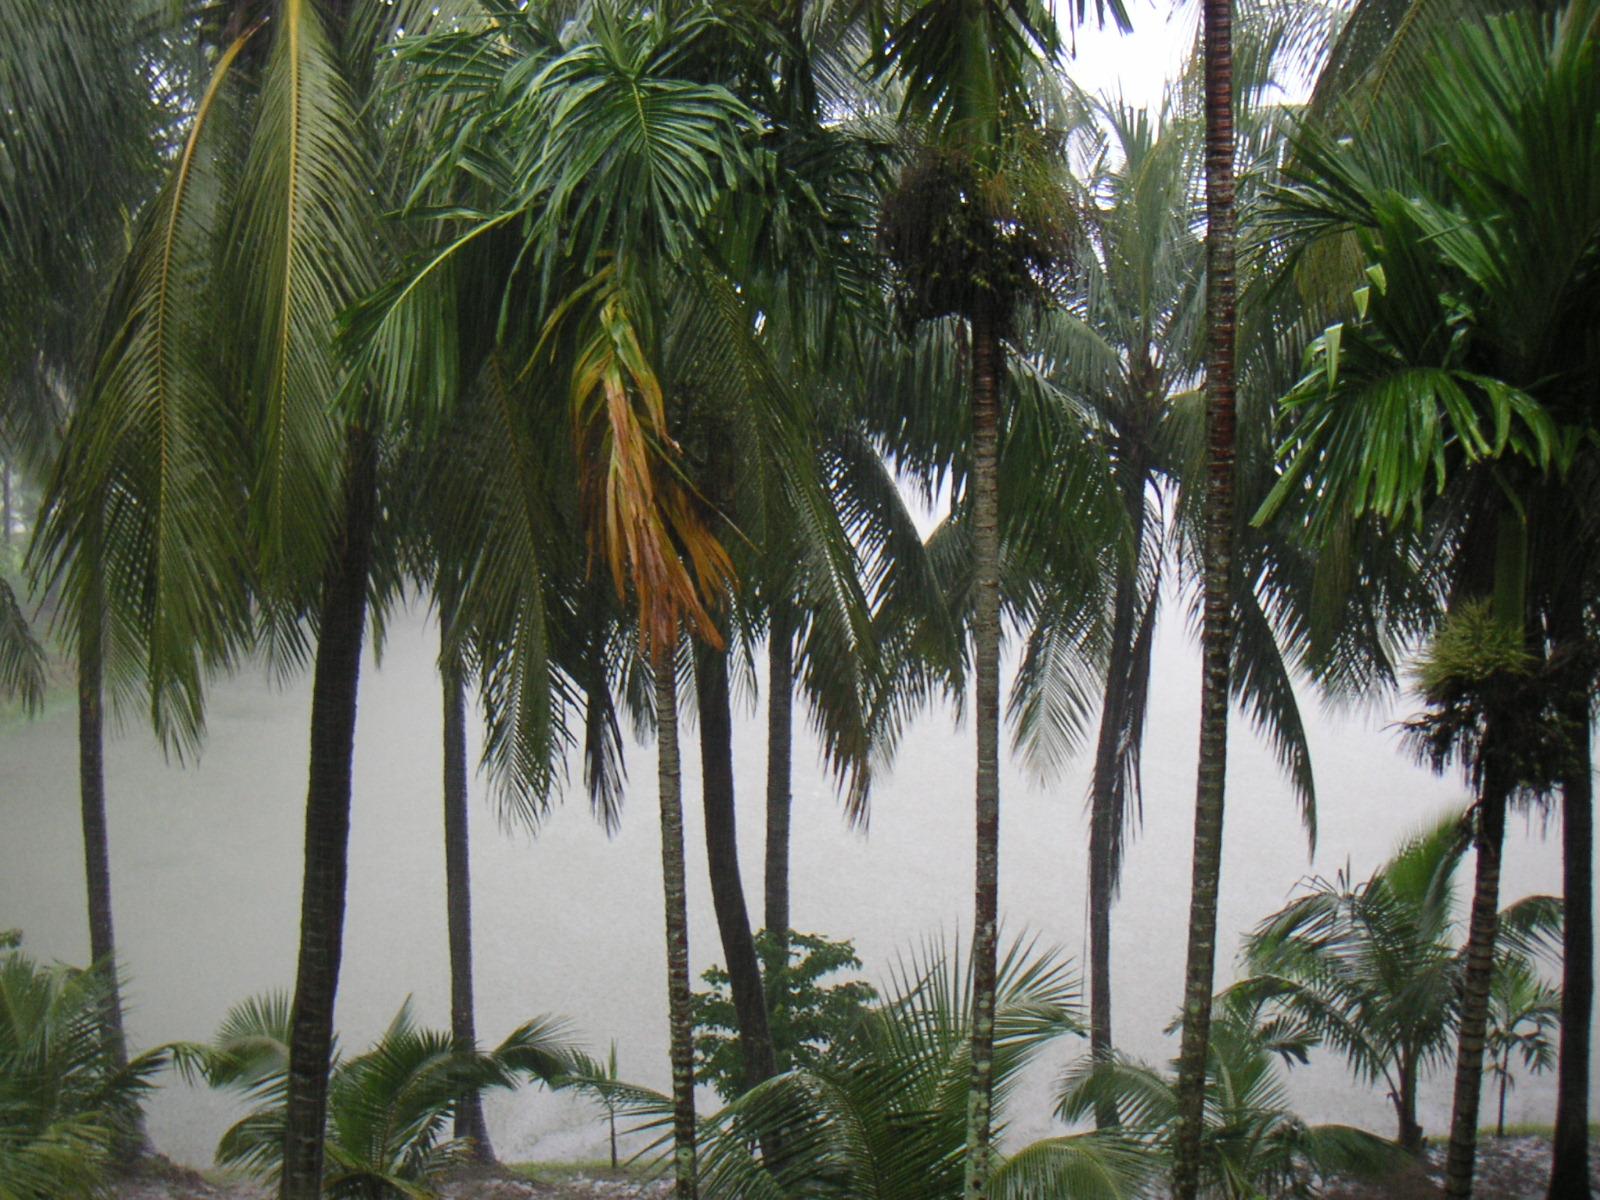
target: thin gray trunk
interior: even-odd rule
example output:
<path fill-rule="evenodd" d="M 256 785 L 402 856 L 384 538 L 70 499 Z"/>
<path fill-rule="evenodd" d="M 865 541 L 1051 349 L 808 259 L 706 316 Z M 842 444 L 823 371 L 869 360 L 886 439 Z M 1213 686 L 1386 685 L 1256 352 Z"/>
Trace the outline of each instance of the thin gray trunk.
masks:
<path fill-rule="evenodd" d="M 107 1054 L 119 1070 L 128 1063 L 114 931 L 104 764 L 103 671 L 104 652 L 103 601 L 98 578 L 78 613 L 78 735 L 81 821 L 84 847 L 91 966 L 101 974 L 104 990 L 101 1021 Z M 128 1162 L 142 1154 L 146 1144 L 142 1112 L 136 1107 L 126 1114 L 126 1127 L 120 1128 L 113 1150 L 118 1161 Z"/>
<path fill-rule="evenodd" d="M 686 883 L 676 682 L 671 649 L 660 654 L 654 668 L 658 753 L 658 776 L 668 975 L 668 997 L 673 1103 L 675 1197 L 679 1200 L 696 1200 L 697 1182 L 692 1001 L 689 967 Z"/>
<path fill-rule="evenodd" d="M 791 921 L 789 880 L 792 794 L 792 635 L 787 612 L 775 603 L 770 621 L 768 653 L 769 660 L 764 919 L 766 929 L 776 939 L 780 950 L 779 963 L 785 962 Z"/>
<path fill-rule="evenodd" d="M 1232 614 L 1231 591 L 1234 510 L 1235 410 L 1235 215 L 1231 0 L 1206 0 L 1204 7 L 1207 233 L 1206 479 L 1202 653 L 1203 669 L 1189 930 L 1177 1085 L 1179 1114 L 1174 1150 L 1173 1189 L 1176 1200 L 1195 1200 L 1201 1184 L 1204 1106 L 1217 936 L 1217 903 L 1222 859 Z"/>
<path fill-rule="evenodd" d="M 973 624 L 976 755 L 975 796 L 975 851 L 971 1068 L 965 1147 L 964 1195 L 970 1200 L 986 1197 L 993 1165 L 994 1019 L 997 979 L 999 846 L 999 691 L 1000 647 L 998 469 L 999 387 L 1003 372 L 1003 345 L 994 320 L 988 314 L 972 321 L 973 389 L 973 460 L 972 481 L 974 604 Z"/>
<path fill-rule="evenodd" d="M 1119 566 L 1113 605 L 1112 637 L 1091 790 L 1089 864 L 1090 905 L 1090 1021 L 1091 1053 L 1097 1061 L 1109 1060 L 1113 1050 L 1111 976 L 1111 913 L 1120 872 L 1120 841 L 1127 799 L 1123 742 L 1129 726 L 1139 570 L 1145 520 L 1144 471 L 1136 464 L 1127 464 L 1133 477 L 1128 486 L 1127 502 L 1134 555 L 1133 562 Z M 1116 1102 L 1108 1100 L 1096 1105 L 1096 1128 L 1105 1129 L 1119 1124 Z"/>
<path fill-rule="evenodd" d="M 443 703 L 443 803 L 447 917 L 451 988 L 451 1038 L 458 1052 L 473 1053 L 477 1049 L 473 970 L 468 793 L 464 674 L 459 649 L 453 645 L 453 605 L 443 597 L 440 601 L 442 699 Z M 469 1090 L 458 1101 L 454 1123 L 454 1136 L 470 1142 L 472 1159 L 484 1165 L 496 1162 L 478 1090 Z"/>

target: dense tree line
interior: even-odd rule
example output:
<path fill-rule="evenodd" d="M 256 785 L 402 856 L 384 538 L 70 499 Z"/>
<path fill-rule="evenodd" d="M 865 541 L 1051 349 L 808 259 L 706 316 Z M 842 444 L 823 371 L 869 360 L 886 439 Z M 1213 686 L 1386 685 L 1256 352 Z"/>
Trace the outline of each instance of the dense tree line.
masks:
<path fill-rule="evenodd" d="M 107 699 L 141 704 L 162 743 L 182 755 L 203 740 L 207 681 L 258 657 L 313 679 L 297 979 L 281 1018 L 281 1197 L 322 1195 L 346 884 L 354 720 L 367 629 L 407 595 L 427 595 L 439 615 L 453 1052 L 475 1055 L 466 794 L 468 693 L 485 720 L 483 765 L 507 817 L 535 823 L 555 799 L 570 756 L 601 822 L 617 821 L 626 723 L 656 736 L 677 1195 L 730 1187 L 749 1164 L 799 1187 L 810 1127 L 780 1102 L 878 1062 L 863 1044 L 794 1087 L 774 1043 L 771 974 L 789 969 L 792 733 L 797 695 L 853 818 L 911 714 L 943 694 L 970 704 L 977 750 L 971 975 L 938 1011 L 962 1050 L 928 1059 L 945 1092 L 961 1072 L 960 1192 L 973 1200 L 1064 1175 L 1080 1148 L 1040 1152 L 1038 1169 L 996 1161 L 995 1091 L 1021 1053 L 1005 996 L 1055 986 L 999 947 L 999 767 L 1004 706 L 1018 750 L 1046 775 L 1093 746 L 1088 821 L 1091 1062 L 1063 1105 L 1136 1158 L 1159 1143 L 1183 1200 L 1210 1179 L 1207 1104 L 1223 1059 L 1264 1080 L 1271 1055 L 1248 1048 L 1271 1014 L 1311 991 L 1214 999 L 1229 711 L 1239 707 L 1272 745 L 1315 839 L 1317 802 L 1295 685 L 1352 696 L 1392 688 L 1414 664 L 1424 709 L 1410 727 L 1420 757 L 1467 774 L 1475 884 L 1457 1008 L 1449 1194 L 1469 1196 L 1497 958 L 1507 947 L 1497 881 L 1507 807 L 1560 800 L 1563 835 L 1561 1046 L 1553 1197 L 1585 1196 L 1592 981 L 1592 723 L 1596 671 L 1600 233 L 1600 8 L 1476 2 L 1462 20 L 1423 0 L 1286 5 L 1205 0 L 1195 58 L 1159 113 L 1137 113 L 1074 86 L 1061 25 L 1129 25 L 1121 0 L 774 0 L 770 3 L 261 0 L 4 2 L 0 54 L 0 439 L 9 545 L 14 474 L 42 492 L 23 571 L 76 675 L 93 992 L 112 1069 L 124 1069 L 101 749 Z M 1124 847 L 1136 823 L 1154 624 L 1174 576 L 1200 616 L 1203 686 L 1182 1049 L 1162 1122 L 1134 1115 L 1111 1025 L 1112 910 Z M 743 1079 L 731 1116 L 696 1129 L 679 717 L 695 711 L 711 887 Z M 776 948 L 764 970 L 738 860 L 730 697 L 764 645 L 768 670 L 763 921 Z M 9 576 L 0 592 L 0 686 L 37 706 L 47 659 Z M 1400 1144 L 1416 1148 L 1415 1068 L 1440 1048 L 1373 1028 L 1364 1071 L 1397 1073 Z M 475 1075 L 448 1076 L 454 1134 L 492 1162 Z M 901 491 L 949 492 L 949 514 L 922 539 Z M 1000 647 L 1009 635 L 1022 653 L 1004 705 Z M 1251 942 L 1264 970 L 1289 933 Z M 137 1120 L 117 1125 L 123 1154 L 142 1148 Z"/>

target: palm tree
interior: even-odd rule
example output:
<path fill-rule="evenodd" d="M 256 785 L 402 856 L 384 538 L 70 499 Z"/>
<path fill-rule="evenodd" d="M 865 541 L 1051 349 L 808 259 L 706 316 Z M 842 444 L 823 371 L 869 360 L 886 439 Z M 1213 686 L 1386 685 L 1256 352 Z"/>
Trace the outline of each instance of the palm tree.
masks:
<path fill-rule="evenodd" d="M 1172 1180 L 1177 1200 L 1194 1200 L 1198 1192 L 1209 1032 L 1216 949 L 1216 911 L 1221 862 L 1233 614 L 1231 581 L 1234 535 L 1235 379 L 1235 253 L 1232 1 L 1206 0 L 1203 10 L 1206 135 L 1206 465 L 1201 715 L 1193 859 L 1193 875 L 1177 1090 L 1180 1108 Z"/>
<path fill-rule="evenodd" d="M 986 1195 L 992 1151 L 995 980 L 998 927 L 1000 548 L 997 457 L 1005 347 L 1017 310 L 1051 284 L 1065 255 L 1066 225 L 1049 164 L 1036 153 L 1042 141 L 1028 79 L 1060 49 L 1052 13 L 1032 0 L 929 0 L 913 6 L 890 27 L 872 63 L 880 73 L 892 72 L 904 89 L 901 118 L 925 129 L 929 142 L 885 204 L 881 240 L 896 271 L 901 312 L 909 324 L 948 316 L 967 323 L 971 358 L 974 723 L 976 738 L 972 1071 L 966 1143 L 965 1193 L 974 1199 Z M 1096 1 L 1097 14 L 1111 13 L 1126 28 L 1123 5 Z M 1078 19 L 1086 14 L 1087 1 L 1069 9 Z"/>
<path fill-rule="evenodd" d="M 1541 795 L 1566 772 L 1561 760 L 1573 735 L 1562 729 L 1551 700 L 1571 685 L 1550 679 L 1555 672 L 1524 650 L 1525 633 L 1484 604 L 1463 604 L 1452 612 L 1422 659 L 1417 678 L 1430 711 L 1408 723 L 1421 755 L 1438 769 L 1459 760 L 1476 796 L 1472 826 L 1476 870 L 1461 1000 L 1450 1145 L 1446 1165 L 1446 1195 L 1469 1198 L 1471 1192 L 1489 1006 L 1499 925 L 1498 898 L 1506 809 L 1515 798 Z"/>
<path fill-rule="evenodd" d="M 572 1074 L 579 1060 L 564 1026 L 548 1018 L 530 1019 L 490 1050 L 460 1050 L 452 1034 L 417 1027 L 407 1001 L 372 1047 L 351 1059 L 334 1056 L 327 1112 L 325 1195 L 363 1200 L 418 1194 L 451 1167 L 474 1156 L 473 1144 L 447 1135 L 460 1096 L 490 1088 L 511 1089 L 532 1078 L 553 1087 Z M 212 1043 L 179 1048 L 185 1070 L 203 1077 L 211 1086 L 237 1092 L 253 1108 L 221 1136 L 216 1161 L 271 1181 L 284 1172 L 287 1075 L 291 1058 L 291 1005 L 282 993 L 247 999 L 228 1011 Z"/>
<path fill-rule="evenodd" d="M 105 970 L 41 966 L 19 950 L 20 935 L 0 930 L 0 1113 L 0 1195 L 28 1200 L 35 1196 L 97 1194 L 105 1186 L 107 1173 L 129 1141 L 142 1139 L 141 1106 L 154 1074 L 167 1064 L 168 1047 L 160 1047 L 128 1059 L 122 1046 L 105 1036 L 105 1011 L 114 980 Z"/>
<path fill-rule="evenodd" d="M 140 217 L 129 259 L 111 296 L 98 365 L 55 479 L 43 548 L 50 570 L 83 594 L 105 577 L 117 629 L 138 640 L 157 732 L 183 748 L 199 728 L 206 671 L 234 660 L 258 626 L 271 655 L 292 666 L 309 656 L 305 624 L 316 630 L 300 948 L 286 1111 L 285 1197 L 317 1195 L 323 1164 L 323 1117 L 342 933 L 355 701 L 372 568 L 384 410 L 369 377 L 349 371 L 335 344 L 338 314 L 373 283 L 373 250 L 385 246 L 375 218 L 376 146 L 388 108 L 370 98 L 375 64 L 397 28 L 425 26 L 436 5 L 329 5 L 283 0 L 264 24 L 253 5 L 235 4 L 202 14 L 201 38 L 218 49 L 208 82 L 188 97 L 192 107 L 163 191 Z M 101 549 L 92 566 L 67 556 L 81 546 Z"/>
<path fill-rule="evenodd" d="M 1452 50 L 1438 52 L 1407 102 L 1369 115 L 1369 137 L 1334 147 L 1328 139 L 1304 138 L 1283 213 L 1286 224 L 1317 234 L 1354 235 L 1371 277 L 1355 300 L 1353 317 L 1316 343 L 1314 370 L 1289 401 L 1301 411 L 1287 469 L 1272 502 L 1302 490 L 1314 464 L 1321 530 L 1354 511 L 1421 528 L 1447 555 L 1436 570 L 1455 602 L 1494 595 L 1496 615 L 1551 664 L 1539 676 L 1556 690 L 1571 743 L 1558 768 L 1574 799 L 1587 795 L 1587 702 L 1579 699 L 1589 650 L 1578 598 L 1594 575 L 1593 538 L 1572 514 L 1593 483 L 1592 456 L 1580 451 L 1594 418 L 1580 398 L 1600 371 L 1568 325 L 1572 304 L 1590 304 L 1594 281 L 1575 266 L 1594 252 L 1594 193 L 1579 183 L 1595 170 L 1589 130 L 1571 119 L 1564 96 L 1595 96 L 1594 6 L 1580 2 L 1548 28 L 1524 16 L 1461 31 Z M 1571 1164 L 1584 1153 L 1569 1131 L 1553 1173 L 1559 1190 L 1581 1195 L 1588 1185 Z M 1460 1119 L 1453 1188 L 1469 1187 L 1471 1129 Z M 1497 769 L 1494 792 L 1546 782 Z M 1450 145 L 1450 170 L 1429 155 L 1435 133 Z M 1490 736 L 1487 761 L 1521 753 Z M 1491 858 L 1498 818 L 1491 800 L 1484 837 Z M 1588 950 L 1579 946 L 1563 970 L 1587 970 Z M 1564 1027 L 1563 1037 L 1586 1038 L 1587 1018 Z M 1564 837 L 1581 837 L 1587 825 L 1580 814 Z M 1577 878 L 1566 889 L 1568 905 L 1585 891 Z M 1483 936 L 1492 932 L 1493 907 L 1484 908 Z M 1462 1118 L 1473 1102 L 1462 1080 Z"/>
<path fill-rule="evenodd" d="M 1293 1113 L 1278 1067 L 1307 1063 L 1318 1037 L 1311 1025 L 1267 1011 L 1261 998 L 1235 987 L 1215 998 L 1216 1019 L 1208 1045 L 1205 1123 L 1201 1146 L 1201 1194 L 1231 1200 L 1246 1200 L 1265 1195 L 1303 1195 L 1316 1178 L 1332 1174 L 1375 1175 L 1392 1166 L 1397 1155 L 1392 1145 L 1364 1130 L 1342 1125 L 1309 1126 Z M 1181 1104 L 1173 1078 L 1149 1066 L 1120 1056 L 1106 1059 L 1091 1055 L 1072 1065 L 1064 1077 L 1057 1112 L 1064 1120 L 1078 1120 L 1106 1107 L 1118 1110 L 1125 1118 L 1122 1128 L 1106 1144 L 1113 1146 L 1125 1138 L 1157 1163 L 1171 1156 Z"/>
<path fill-rule="evenodd" d="M 1491 988 L 1485 1049 L 1489 1057 L 1487 1071 L 1497 1082 L 1498 1100 L 1495 1136 L 1504 1138 L 1507 1093 L 1515 1084 L 1511 1058 L 1517 1054 L 1526 1069 L 1535 1074 L 1544 1072 L 1555 1064 L 1555 1044 L 1552 1037 L 1559 1023 L 1561 1005 L 1559 991 L 1541 979 L 1534 968 L 1525 961 L 1519 960 L 1511 964 L 1498 964 Z"/>
<path fill-rule="evenodd" d="M 6 43 L 0 50 L 0 110 L 8 114 L 0 139 L 0 174 L 8 181 L 0 200 L 0 226 L 6 246 L 0 258 L 0 455 L 6 459 L 6 545 L 11 539 L 10 470 L 13 457 L 28 463 L 39 476 L 49 475 L 59 449 L 62 397 L 79 398 L 93 366 L 90 354 L 100 297 L 123 255 L 125 213 L 148 201 L 164 150 L 171 102 L 161 92 L 152 63 L 166 29 L 156 5 L 89 2 L 66 14 L 31 0 L 12 0 L 0 15 Z M 126 1062 L 113 916 L 103 751 L 106 675 L 129 666 L 108 623 L 98 539 L 93 528 L 77 549 L 78 581 L 62 595 L 58 618 L 77 665 L 79 778 L 91 964 L 108 975 L 102 995 L 105 1031 L 115 1059 Z M 7 583 L 0 583 L 0 609 L 7 615 L 0 647 L 0 682 L 35 707 L 43 694 L 43 654 L 29 633 Z M 142 1130 L 133 1128 L 118 1153 L 125 1159 L 143 1148 Z"/>
<path fill-rule="evenodd" d="M 1312 879 L 1287 906 L 1263 920 L 1245 941 L 1244 958 L 1253 974 L 1235 988 L 1288 1014 L 1344 1055 L 1359 1080 L 1384 1083 L 1397 1117 L 1398 1146 L 1414 1155 L 1423 1149 L 1423 1132 L 1417 1117 L 1417 1088 L 1425 1073 L 1449 1061 L 1460 1016 L 1462 959 L 1455 916 L 1455 875 L 1470 841 L 1466 813 L 1452 812 L 1411 838 L 1364 881 Z M 1520 947 L 1559 937 L 1559 899 L 1535 895 L 1502 910 L 1498 924 Z M 1496 957 L 1495 980 L 1517 978 L 1532 969 L 1524 951 L 1503 945 Z"/>

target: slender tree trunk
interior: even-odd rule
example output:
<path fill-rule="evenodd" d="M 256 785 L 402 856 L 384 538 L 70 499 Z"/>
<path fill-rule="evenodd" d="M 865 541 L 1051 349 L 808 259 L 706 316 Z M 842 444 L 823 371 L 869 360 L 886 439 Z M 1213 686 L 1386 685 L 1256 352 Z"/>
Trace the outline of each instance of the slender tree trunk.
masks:
<path fill-rule="evenodd" d="M 999 386 L 1003 373 L 1003 345 L 993 318 L 986 315 L 972 322 L 973 386 L 973 447 L 972 494 L 975 609 L 973 631 L 974 646 L 976 757 L 975 794 L 975 859 L 971 1073 L 967 1116 L 964 1193 L 969 1200 L 979 1200 L 987 1194 L 992 1162 L 994 1017 L 997 967 L 999 848 L 999 693 L 1000 643 L 998 481 Z"/>
<path fill-rule="evenodd" d="M 459 649 L 452 645 L 453 603 L 442 596 L 440 602 L 442 696 L 443 700 L 443 806 L 447 912 L 451 990 L 451 1037 L 458 1052 L 471 1053 L 477 1051 L 473 970 L 465 695 L 464 671 Z M 458 1100 L 454 1124 L 455 1137 L 471 1142 L 471 1158 L 483 1165 L 495 1163 L 479 1092 L 471 1089 Z"/>
<path fill-rule="evenodd" d="M 1204 559 L 1203 670 L 1191 898 L 1182 1034 L 1177 1081 L 1179 1115 L 1174 1154 L 1173 1187 L 1177 1200 L 1196 1200 L 1201 1178 L 1201 1145 L 1216 948 L 1217 903 L 1222 855 L 1232 613 L 1231 596 L 1234 507 L 1235 409 L 1234 382 L 1235 332 L 1235 244 L 1231 0 L 1207 0 L 1204 6 L 1207 232 L 1207 354 L 1206 387 L 1207 466 Z"/>
<path fill-rule="evenodd" d="M 1417 1118 L 1417 1068 L 1414 1060 L 1409 1054 L 1402 1058 L 1400 1065 L 1399 1094 L 1394 1098 L 1398 1116 L 1398 1143 L 1403 1150 L 1413 1155 L 1420 1155 L 1425 1147 L 1423 1132 Z"/>
<path fill-rule="evenodd" d="M 1548 1200 L 1587 1200 L 1590 1196 L 1588 1109 L 1589 1105 L 1591 1022 L 1594 984 L 1593 861 L 1593 782 L 1590 735 L 1586 700 L 1571 714 L 1582 731 L 1572 778 L 1564 781 L 1562 795 L 1563 827 L 1563 887 L 1564 907 L 1561 1030 L 1558 1065 L 1557 1110 Z"/>
<path fill-rule="evenodd" d="M 775 603 L 770 621 L 768 654 L 769 660 L 764 922 L 765 927 L 778 943 L 780 964 L 786 960 L 791 917 L 789 876 L 792 791 L 792 632 L 786 611 Z"/>
<path fill-rule="evenodd" d="M 9 461 L 0 461 L 0 526 L 3 530 L 4 546 L 9 549 L 13 541 L 12 469 Z"/>
<path fill-rule="evenodd" d="M 104 770 L 103 676 L 104 647 L 103 600 L 98 579 L 78 614 L 78 734 L 81 820 L 84 846 L 91 965 L 102 977 L 105 990 L 100 1018 L 107 1051 L 118 1069 L 128 1065 L 114 932 Z M 120 1132 L 113 1152 L 124 1163 L 138 1157 L 145 1145 L 142 1113 L 135 1107 L 128 1128 Z"/>
<path fill-rule="evenodd" d="M 691 985 L 689 970 L 686 883 L 676 682 L 671 649 L 661 652 L 654 667 L 658 744 L 658 775 L 668 974 L 668 989 L 673 1105 L 675 1197 L 679 1200 L 695 1200 L 697 1194 L 696 1133 Z"/>
<path fill-rule="evenodd" d="M 1498 925 L 1499 889 L 1507 789 L 1498 782 L 1487 789 L 1482 797 L 1474 842 L 1476 859 L 1474 892 L 1471 910 L 1458 1040 L 1451 1130 L 1446 1163 L 1445 1194 L 1453 1200 L 1465 1200 L 1471 1195 L 1482 1084 L 1483 1058 Z"/>
<path fill-rule="evenodd" d="M 291 1019 L 283 1167 L 279 1200 L 318 1200 L 321 1194 L 328 1081 L 345 907 L 353 745 L 375 506 L 376 449 L 370 434 L 352 428 L 348 436 L 343 529 L 323 588 L 321 620 L 314 668 L 299 956 Z"/>
<path fill-rule="evenodd" d="M 1140 553 L 1145 516 L 1143 471 L 1134 464 L 1128 503 L 1135 558 L 1131 564 L 1119 567 L 1113 606 L 1112 638 L 1092 783 L 1089 857 L 1090 975 L 1090 1019 L 1091 1053 L 1097 1062 L 1110 1059 L 1113 1050 L 1111 982 L 1111 912 L 1120 871 L 1119 844 L 1126 794 L 1121 776 L 1124 759 L 1119 752 L 1128 723 Z M 1120 1123 L 1115 1101 L 1107 1100 L 1096 1105 L 1096 1128 L 1107 1129 Z"/>
<path fill-rule="evenodd" d="M 1496 1138 L 1505 1138 L 1505 1117 L 1507 1093 L 1509 1081 L 1509 1054 L 1499 1063 L 1498 1111 L 1497 1115 Z"/>
<path fill-rule="evenodd" d="M 776 1074 L 776 1061 L 760 967 L 753 941 L 738 860 L 732 754 L 731 711 L 726 651 L 702 647 L 696 653 L 705 830 L 712 895 L 738 1022 L 747 1089 Z"/>

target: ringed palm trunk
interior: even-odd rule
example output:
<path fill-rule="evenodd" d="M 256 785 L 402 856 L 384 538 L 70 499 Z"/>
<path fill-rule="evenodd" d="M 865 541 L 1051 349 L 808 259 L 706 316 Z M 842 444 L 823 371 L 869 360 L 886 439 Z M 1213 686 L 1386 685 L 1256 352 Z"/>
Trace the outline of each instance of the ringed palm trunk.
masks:
<path fill-rule="evenodd" d="M 1445 1171 L 1445 1195 L 1455 1200 L 1471 1197 L 1483 1071 L 1483 1061 L 1498 922 L 1501 862 L 1508 788 L 1496 781 L 1482 795 L 1474 843 L 1476 862 L 1459 1028 L 1451 1128 Z"/>
<path fill-rule="evenodd" d="M 1138 579 L 1138 557 L 1131 566 L 1120 568 L 1114 596 L 1112 639 L 1092 783 L 1089 857 L 1090 917 L 1090 1019 L 1091 1055 L 1098 1061 L 1108 1060 L 1113 1050 L 1111 984 L 1111 913 L 1118 876 L 1117 847 L 1123 797 L 1116 785 L 1123 761 L 1118 752 L 1127 725 Z M 1145 514 L 1143 469 L 1135 469 L 1129 497 L 1129 513 L 1136 556 L 1142 543 Z M 1114 1100 L 1096 1104 L 1096 1128 L 1105 1129 L 1120 1123 Z"/>
<path fill-rule="evenodd" d="M 1590 1196 L 1588 1119 L 1594 948 L 1593 899 L 1593 773 L 1588 698 L 1580 695 L 1572 699 L 1566 717 L 1571 727 L 1579 731 L 1571 774 L 1562 784 L 1563 858 L 1563 950 L 1560 1045 L 1558 1062 L 1557 1113 L 1547 1200 L 1587 1200 Z M 1582 638 L 1581 609 L 1567 614 L 1561 637 L 1573 641 Z"/>
<path fill-rule="evenodd" d="M 323 588 L 320 629 L 314 669 L 299 953 L 292 1011 L 280 1200 L 318 1200 L 321 1194 L 328 1081 L 345 909 L 353 744 L 375 506 L 376 449 L 370 434 L 353 428 L 348 435 L 343 528 Z"/>
<path fill-rule="evenodd" d="M 673 1106 L 675 1197 L 679 1200 L 695 1200 L 697 1194 L 692 1005 L 689 968 L 685 862 L 676 684 L 671 651 L 663 652 L 654 667 L 658 752 L 658 776 L 668 975 L 668 990 Z"/>
<path fill-rule="evenodd" d="M 1205 0 L 1204 15 L 1206 136 L 1207 254 L 1206 480 L 1202 654 L 1203 670 L 1189 932 L 1177 1087 L 1179 1109 L 1172 1184 L 1176 1200 L 1195 1200 L 1199 1190 L 1206 1075 L 1216 952 L 1217 904 L 1222 854 L 1232 612 L 1230 582 L 1233 552 L 1235 427 L 1235 242 L 1231 0 Z"/>
<path fill-rule="evenodd" d="M 451 1038 L 458 1052 L 471 1053 L 477 1049 L 473 969 L 464 670 L 459 650 L 452 644 L 453 604 L 441 598 L 441 673 L 443 700 L 443 807 L 447 913 L 451 993 Z M 456 1105 L 454 1135 L 470 1143 L 473 1160 L 486 1165 L 496 1161 L 485 1121 L 480 1093 L 473 1089 L 463 1094 Z"/>
<path fill-rule="evenodd" d="M 778 943 L 780 965 L 785 961 L 791 920 L 789 875 L 792 795 L 792 716 L 793 694 L 792 632 L 787 612 L 775 604 L 770 622 L 768 654 L 769 670 L 764 917 L 765 927 Z"/>
<path fill-rule="evenodd" d="M 778 1073 L 759 961 L 754 946 L 738 860 L 732 752 L 732 722 L 726 649 L 702 648 L 696 653 L 705 830 L 712 896 L 735 1008 L 746 1087 L 752 1087 Z"/>
<path fill-rule="evenodd" d="M 997 970 L 999 845 L 999 692 L 1000 644 L 998 480 L 999 387 L 1003 366 L 1003 347 L 994 318 L 986 313 L 972 321 L 973 387 L 973 498 L 975 722 L 976 727 L 975 852 L 971 1074 L 967 1116 L 964 1194 L 971 1200 L 986 1196 L 992 1165 L 994 1015 Z"/>

